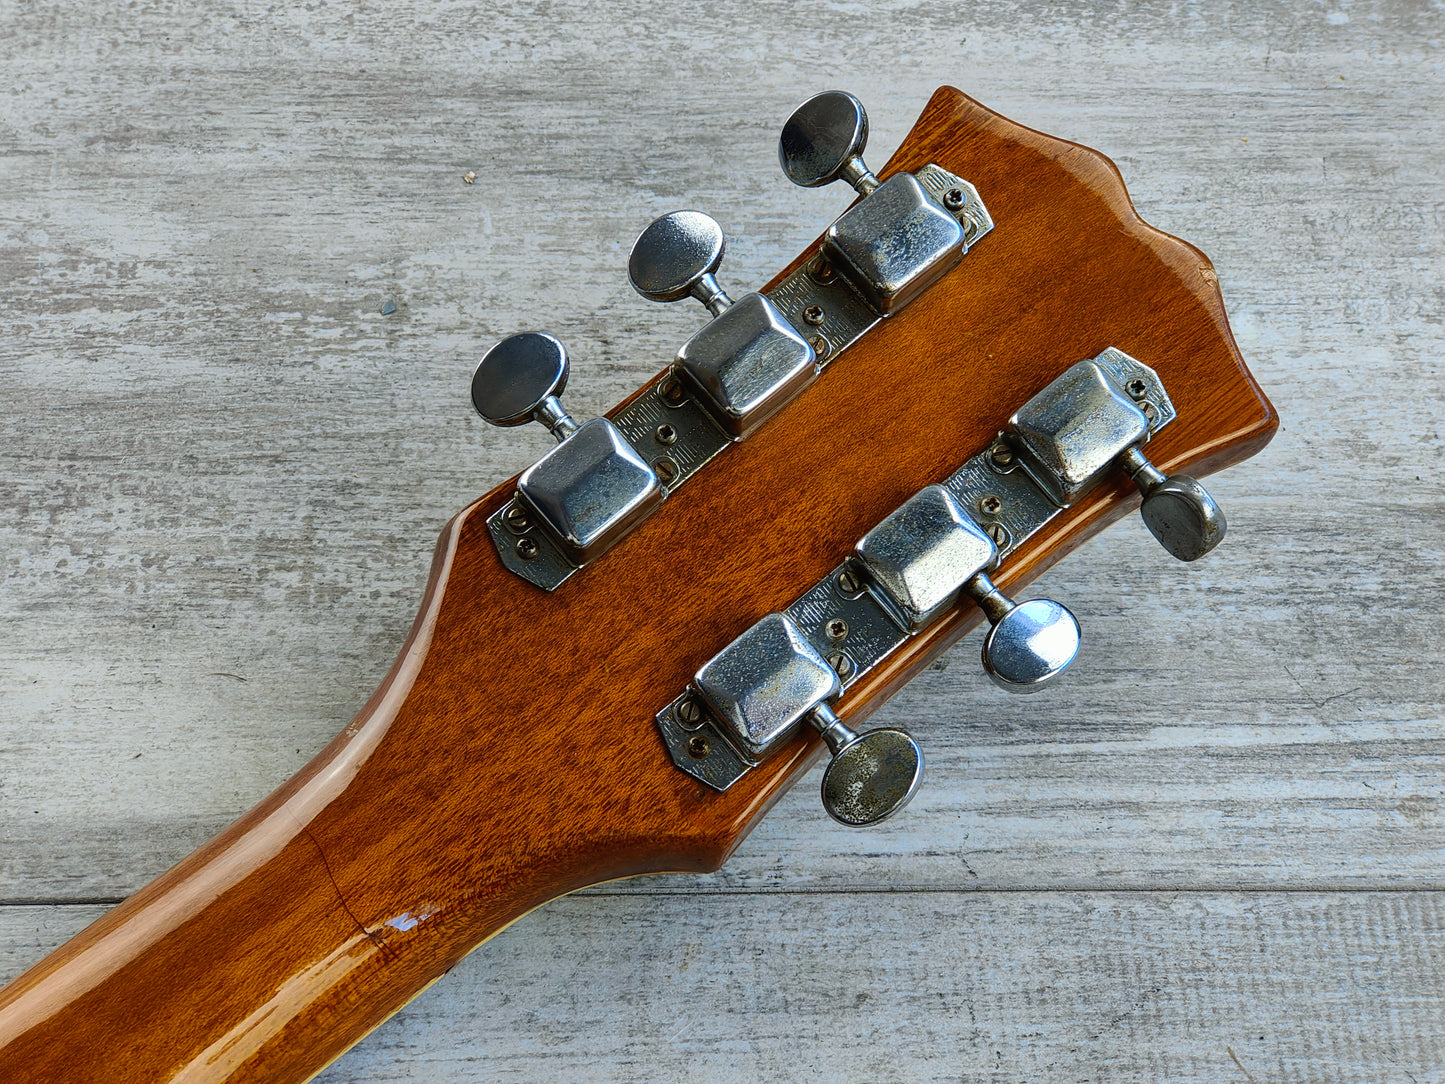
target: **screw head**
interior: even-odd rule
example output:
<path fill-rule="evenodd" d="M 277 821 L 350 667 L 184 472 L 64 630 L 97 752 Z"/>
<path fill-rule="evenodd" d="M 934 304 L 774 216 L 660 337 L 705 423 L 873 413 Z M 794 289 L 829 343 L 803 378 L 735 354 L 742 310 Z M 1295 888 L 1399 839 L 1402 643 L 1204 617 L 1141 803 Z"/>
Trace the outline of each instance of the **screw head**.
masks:
<path fill-rule="evenodd" d="M 948 190 L 944 195 L 942 201 L 945 207 L 951 211 L 958 211 L 965 205 L 966 199 L 965 195 L 962 189 L 956 187 Z"/>
<path fill-rule="evenodd" d="M 672 425 L 664 423 L 658 426 L 654 434 L 654 438 L 658 444 L 665 446 L 670 446 L 677 442 L 678 436 L 678 432 Z"/>
<path fill-rule="evenodd" d="M 688 740 L 687 747 L 689 754 L 696 759 L 704 759 L 711 754 L 711 743 L 705 734 L 695 734 Z"/>
<path fill-rule="evenodd" d="M 817 326 L 821 325 L 825 317 L 825 313 L 822 307 L 815 304 L 807 307 L 803 313 L 803 318 L 805 322 L 811 326 Z"/>
<path fill-rule="evenodd" d="M 1001 471 L 1011 470 L 1017 463 L 1017 458 L 1013 450 L 1005 444 L 999 443 L 991 447 L 989 462 L 995 468 Z"/>
<path fill-rule="evenodd" d="M 848 637 L 849 629 L 848 623 L 843 618 L 835 617 L 825 623 L 824 630 L 826 637 L 833 642 L 840 642 Z"/>
<path fill-rule="evenodd" d="M 670 485 L 678 476 L 680 472 L 676 462 L 669 457 L 663 456 L 653 461 L 652 467 L 660 482 L 664 485 Z"/>
<path fill-rule="evenodd" d="M 849 656 L 843 651 L 835 651 L 826 657 L 827 662 L 838 675 L 841 680 L 846 681 L 852 677 L 856 669 L 855 665 Z"/>
<path fill-rule="evenodd" d="M 994 495 L 989 494 L 979 499 L 978 506 L 981 512 L 990 516 L 997 515 L 1001 510 L 1003 506 L 1001 499 Z"/>
<path fill-rule="evenodd" d="M 657 388 L 659 395 L 668 406 L 680 406 L 686 399 L 686 391 L 681 382 L 676 376 L 669 375 L 660 382 Z"/>
<path fill-rule="evenodd" d="M 832 348 L 830 343 L 826 337 L 820 334 L 810 337 L 809 344 L 813 347 L 816 357 L 820 360 L 827 358 L 830 354 Z"/>
<path fill-rule="evenodd" d="M 1148 388 L 1144 380 L 1135 378 L 1127 383 L 1126 389 L 1131 397 L 1137 400 L 1142 398 L 1147 394 Z"/>
<path fill-rule="evenodd" d="M 517 540 L 515 547 L 515 552 L 523 561 L 531 561 L 538 556 L 540 549 L 537 542 L 530 538 L 524 537 Z"/>
<path fill-rule="evenodd" d="M 508 506 L 503 515 L 504 524 L 511 530 L 517 533 L 523 533 L 530 529 L 532 523 L 528 509 L 518 501 L 515 501 Z"/>
<path fill-rule="evenodd" d="M 820 256 L 809 268 L 809 276 L 820 285 L 828 285 L 835 279 L 835 271 L 830 262 Z"/>
<path fill-rule="evenodd" d="M 839 591 L 845 596 L 850 598 L 855 596 L 861 591 L 861 584 L 855 572 L 849 568 L 845 568 L 837 577 L 836 584 Z"/>
<path fill-rule="evenodd" d="M 683 725 L 691 727 L 699 725 L 704 719 L 704 714 L 700 704 L 692 696 L 682 700 L 675 709 L 675 713 L 678 719 Z"/>

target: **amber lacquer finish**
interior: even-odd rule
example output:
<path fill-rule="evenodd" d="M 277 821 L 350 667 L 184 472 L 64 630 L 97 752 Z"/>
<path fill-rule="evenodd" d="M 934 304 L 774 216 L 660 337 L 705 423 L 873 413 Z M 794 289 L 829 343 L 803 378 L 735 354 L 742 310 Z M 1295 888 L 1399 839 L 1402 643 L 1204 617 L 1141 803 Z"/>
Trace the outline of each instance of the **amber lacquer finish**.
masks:
<path fill-rule="evenodd" d="M 1113 344 L 1159 370 L 1180 415 L 1149 447 L 1160 468 L 1207 473 L 1253 454 L 1272 436 L 1277 420 L 1234 347 L 1210 264 L 1197 250 L 1146 225 L 1135 215 L 1114 165 L 1096 152 L 1022 128 L 947 87 L 937 93 L 883 175 L 934 161 L 976 183 L 999 226 L 943 282 L 842 355 L 804 396 L 682 488 L 629 540 L 549 596 L 501 569 L 483 522 L 512 492 L 504 484 L 458 515 L 444 530 L 423 609 L 394 669 L 357 719 L 302 772 L 234 826 L 0 992 L 0 1079 L 7 1081 L 300 1081 L 309 1078 L 489 936 L 540 903 L 588 884 L 650 871 L 714 870 L 817 753 L 817 741 L 800 740 L 721 795 L 674 769 L 651 721 L 701 663 L 758 618 L 787 604 L 831 569 L 862 533 L 923 485 L 940 480 L 988 443 L 1010 412 L 1070 364 Z M 1125 482 L 1106 485 L 1030 541 L 996 578 L 1015 588 L 1138 502 Z M 968 605 L 905 645 L 839 702 L 842 717 L 862 719 L 979 619 Z"/>

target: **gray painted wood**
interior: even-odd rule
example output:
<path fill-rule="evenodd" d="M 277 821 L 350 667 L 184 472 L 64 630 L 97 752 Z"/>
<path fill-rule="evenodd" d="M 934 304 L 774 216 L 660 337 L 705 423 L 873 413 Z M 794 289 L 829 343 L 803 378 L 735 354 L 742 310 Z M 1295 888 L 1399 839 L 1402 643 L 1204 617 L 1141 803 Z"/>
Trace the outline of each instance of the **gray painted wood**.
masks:
<path fill-rule="evenodd" d="M 778 123 L 805 94 L 837 83 L 867 100 L 881 163 L 939 82 L 953 82 L 1013 118 L 1111 154 L 1145 217 L 1212 256 L 1242 349 L 1285 420 L 1267 453 L 1210 483 L 1231 516 L 1231 540 L 1197 568 L 1170 564 L 1137 523 L 1124 523 L 1065 561 L 1035 588 L 1071 604 L 1085 625 L 1086 654 L 1069 681 L 1047 699 L 1004 700 L 981 679 L 971 638 L 898 697 L 883 718 L 910 726 L 931 756 L 926 789 L 903 821 L 862 837 L 834 828 L 816 808 L 814 780 L 789 795 L 718 877 L 641 879 L 550 906 L 492 942 L 326 1074 L 324 1080 L 931 1079 L 1445 1081 L 1438 959 L 1445 822 L 1442 362 L 1442 10 L 1431 4 L 1012 5 L 715 3 L 667 10 L 621 0 L 508 12 L 438 5 L 270 10 L 256 4 L 0 7 L 0 562 L 0 978 L 16 973 L 267 794 L 338 731 L 384 673 L 412 618 L 437 529 L 454 510 L 540 453 L 545 435 L 488 431 L 466 409 L 465 381 L 481 347 L 510 329 L 550 327 L 572 346 L 574 412 L 597 414 L 659 368 L 701 312 L 642 303 L 625 284 L 626 247 L 650 216 L 683 204 L 710 210 L 731 234 L 725 284 L 755 286 L 806 243 L 845 197 L 787 187 L 772 156 Z"/>

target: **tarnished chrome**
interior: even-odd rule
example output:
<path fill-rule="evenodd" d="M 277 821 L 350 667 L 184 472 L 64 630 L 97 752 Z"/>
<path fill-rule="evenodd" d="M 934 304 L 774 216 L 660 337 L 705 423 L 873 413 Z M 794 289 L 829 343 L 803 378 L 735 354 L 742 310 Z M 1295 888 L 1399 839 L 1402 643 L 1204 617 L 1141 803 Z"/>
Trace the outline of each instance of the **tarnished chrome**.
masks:
<path fill-rule="evenodd" d="M 851 827 L 866 827 L 880 823 L 906 807 L 916 794 L 922 782 L 924 759 L 918 743 L 905 731 L 895 728 L 880 728 L 861 734 L 849 729 L 826 704 L 816 709 L 808 718 L 828 744 L 832 757 L 821 782 L 821 800 L 826 811 L 838 822 Z"/>
<path fill-rule="evenodd" d="M 639 294 L 656 302 L 674 302 L 692 295 L 715 315 L 720 315 L 732 302 L 714 278 L 725 252 L 725 238 L 719 223 L 701 211 L 684 210 L 671 212 L 654 220 L 635 240 L 629 259 L 629 280 Z"/>
<path fill-rule="evenodd" d="M 986 212 L 977 215 L 977 192 L 962 182 L 939 188 L 926 184 L 923 175 L 897 174 L 881 184 L 861 160 L 868 134 L 866 111 L 855 96 L 836 90 L 810 98 L 796 109 L 784 126 L 779 143 L 779 160 L 790 181 L 809 188 L 841 180 L 849 182 L 863 198 L 835 221 L 825 234 L 821 256 L 840 274 L 846 277 L 872 310 L 884 317 L 895 314 L 956 264 L 973 241 L 993 225 Z M 932 163 L 925 169 L 939 171 Z"/>
<path fill-rule="evenodd" d="M 1141 516 L 1150 532 L 1171 555 L 1182 561 L 1196 560 L 1208 553 L 1222 540 L 1227 530 L 1227 521 L 1222 511 L 1209 493 L 1192 477 L 1181 474 L 1166 476 L 1154 467 L 1137 446 L 1126 450 L 1120 457 L 1121 465 L 1140 489 L 1143 496 Z"/>
<path fill-rule="evenodd" d="M 953 603 L 966 582 L 990 566 L 998 554 L 994 543 L 947 490 L 935 484 L 919 492 L 865 535 L 854 549 L 869 578 L 897 608 L 907 628 L 914 631 L 931 622 Z"/>
<path fill-rule="evenodd" d="M 724 723 L 729 737 L 744 755 L 755 762 L 792 734 L 813 709 L 837 696 L 843 686 L 834 670 L 788 617 L 776 612 L 761 619 L 710 660 L 695 674 L 694 685 L 715 715 Z"/>
<path fill-rule="evenodd" d="M 1069 507 L 1106 473 L 1126 449 L 1149 438 L 1149 418 L 1124 390 L 1113 383 L 1095 361 L 1082 361 L 1069 368 L 1009 418 L 1008 438 L 1036 483 L 1060 506 Z"/>
<path fill-rule="evenodd" d="M 842 824 L 862 826 L 878 823 L 905 806 L 919 789 L 924 759 L 915 741 L 901 729 L 883 729 L 859 735 L 840 720 L 829 703 L 843 691 L 840 677 L 787 614 L 775 613 L 765 616 L 710 660 L 695 674 L 694 689 L 657 716 L 675 763 L 714 788 L 723 789 L 807 723 L 824 737 L 833 755 L 824 776 L 821 795 L 826 810 Z"/>
<path fill-rule="evenodd" d="M 652 466 L 643 460 L 608 419 L 598 418 L 586 422 L 519 477 L 518 491 L 555 533 L 566 556 L 579 565 L 595 559 L 613 545 L 662 501 L 665 493 Z"/>
<path fill-rule="evenodd" d="M 1138 376 L 1119 378 L 1120 360 L 1140 365 L 1112 348 L 1096 359 L 1075 364 L 1011 417 L 1006 439 L 1031 477 L 1059 507 L 1069 507 L 1116 467 L 1124 470 L 1139 486 L 1144 497 L 1141 514 L 1150 531 L 1167 551 L 1180 560 L 1192 561 L 1210 552 L 1223 538 L 1228 525 L 1217 503 L 1197 481 L 1185 475 L 1167 477 L 1151 465 L 1141 448 L 1164 422 L 1165 396 L 1151 397 L 1148 382 Z"/>
<path fill-rule="evenodd" d="M 867 114 L 853 96 L 833 91 L 805 102 L 785 126 L 778 153 L 790 179 L 809 186 L 844 179 L 866 197 L 832 224 L 819 251 L 770 291 L 743 295 L 735 304 L 715 278 L 726 247 L 722 229 L 699 211 L 673 211 L 650 224 L 637 239 L 629 259 L 629 278 L 640 295 L 661 302 L 695 296 L 715 317 L 679 350 L 669 374 L 618 412 L 611 422 L 653 476 L 657 488 L 637 487 L 636 463 L 609 453 L 596 465 L 617 482 L 590 488 L 620 503 L 594 533 L 580 529 L 582 492 L 566 481 L 581 456 L 581 447 L 553 464 L 526 500 L 539 503 L 537 521 L 524 530 L 507 527 L 496 512 L 487 522 L 504 567 L 547 591 L 555 590 L 581 566 L 614 544 L 664 496 L 679 487 L 734 440 L 744 440 L 812 382 L 818 374 L 886 315 L 896 312 L 952 266 L 963 253 L 995 226 L 975 187 L 934 163 L 880 184 L 861 162 L 867 135 Z M 566 353 L 552 336 L 534 336 L 539 361 L 502 366 L 501 356 L 519 351 L 514 343 L 474 378 L 473 397 L 479 413 L 497 425 L 539 420 L 564 442 L 578 429 L 556 398 L 566 384 Z M 567 524 L 555 519 L 562 504 L 570 508 Z"/>
<path fill-rule="evenodd" d="M 823 660 L 831 659 L 845 693 L 929 621 L 937 619 L 962 592 L 973 598 L 991 624 L 983 649 L 984 667 L 990 678 L 1011 691 L 1032 691 L 1057 677 L 1076 656 L 1079 644 L 1078 622 L 1062 604 L 1041 598 L 1016 603 L 998 590 L 988 573 L 1062 511 L 1022 465 L 1022 458 L 1002 436 L 937 485 L 925 488 L 861 540 L 853 553 L 783 612 Z M 693 732 L 677 724 L 676 709 L 696 693 L 687 692 L 655 716 L 672 758 L 679 768 L 717 790 L 724 790 L 754 766 L 731 743 L 712 741 L 724 732 L 709 712 Z M 1175 418 L 1175 410 L 1156 372 L 1111 346 L 1091 361 L 1135 401 L 1151 404 L 1145 414 L 1151 436 Z M 1148 476 L 1147 461 L 1126 455 L 1119 465 L 1137 473 L 1143 486 L 1164 484 Z M 690 756 L 686 745 L 698 731 L 708 735 L 710 756 Z"/>
<path fill-rule="evenodd" d="M 560 443 L 578 427 L 563 408 L 558 398 L 566 388 L 570 363 L 564 345 L 553 336 L 543 333 L 529 332 L 508 336 L 488 350 L 475 371 L 471 386 L 471 397 L 475 411 L 490 424 L 501 427 L 521 425 L 534 420 L 544 425 Z"/>
<path fill-rule="evenodd" d="M 529 581 L 551 591 L 580 566 L 603 554 L 661 502 L 666 492 L 653 466 L 638 454 L 610 420 L 598 418 L 578 426 L 563 408 L 558 398 L 567 383 L 569 364 L 565 346 L 553 336 L 542 333 L 520 333 L 503 339 L 484 354 L 472 380 L 472 400 L 477 413 L 494 426 L 515 426 L 534 419 L 549 428 L 559 444 L 519 476 L 515 504 L 490 516 L 487 525 L 505 566 Z"/>
<path fill-rule="evenodd" d="M 815 350 L 766 297 L 758 293 L 748 293 L 695 334 L 679 351 L 674 366 L 704 397 L 718 421 L 734 439 L 744 439 L 813 381 L 819 372 Z"/>
<path fill-rule="evenodd" d="M 865 197 L 878 186 L 877 180 L 864 164 L 861 156 L 867 145 L 868 123 L 865 109 L 856 97 L 843 91 L 829 91 L 813 96 L 796 108 L 784 125 L 779 138 L 779 160 L 784 172 L 792 182 L 803 187 L 819 187 L 842 178 Z"/>
<path fill-rule="evenodd" d="M 885 316 L 895 314 L 961 260 L 967 246 L 963 227 L 955 216 L 936 202 L 912 174 L 900 173 L 887 180 L 837 219 L 826 231 L 822 252 L 847 277 L 876 311 Z"/>
<path fill-rule="evenodd" d="M 998 562 L 998 548 L 990 536 L 943 486 L 932 485 L 919 492 L 859 541 L 854 552 L 872 583 L 900 613 L 908 629 L 915 632 L 942 614 L 964 591 L 975 599 L 992 624 L 982 649 L 984 670 L 997 684 L 1011 691 L 1034 691 L 1055 680 L 1073 661 L 1079 646 L 1079 624 L 1067 608 L 1052 600 L 1038 599 L 1017 604 L 1002 594 L 986 573 Z"/>
<path fill-rule="evenodd" d="M 645 229 L 634 244 L 629 262 L 629 278 L 639 294 L 651 300 L 669 303 L 690 295 L 700 299 L 716 317 L 683 345 L 674 362 L 674 371 L 687 381 L 720 426 L 733 439 L 744 439 L 815 378 L 818 371 L 815 350 L 786 317 L 763 295 L 750 292 L 734 303 L 712 277 L 720 265 L 725 243 L 722 230 L 712 218 L 698 211 L 675 211 L 659 217 Z"/>

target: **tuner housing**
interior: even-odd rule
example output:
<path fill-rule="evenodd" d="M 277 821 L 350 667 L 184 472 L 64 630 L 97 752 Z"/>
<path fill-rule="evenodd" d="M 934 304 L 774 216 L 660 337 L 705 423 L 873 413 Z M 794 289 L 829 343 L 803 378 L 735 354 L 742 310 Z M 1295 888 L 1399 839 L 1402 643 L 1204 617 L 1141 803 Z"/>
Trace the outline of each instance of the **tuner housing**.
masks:
<path fill-rule="evenodd" d="M 968 247 L 962 223 L 934 200 L 916 177 L 907 172 L 889 178 L 837 219 L 827 230 L 822 246 L 824 254 L 862 294 L 871 307 L 886 318 L 900 310 L 960 261 Z"/>
<path fill-rule="evenodd" d="M 819 369 L 815 351 L 768 298 L 754 291 L 743 296 L 694 334 L 678 352 L 674 369 L 699 393 L 710 413 L 734 441 L 746 438 L 816 379 Z"/>

